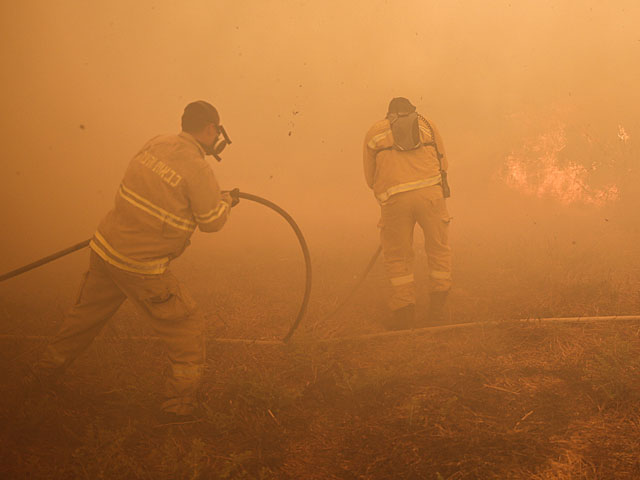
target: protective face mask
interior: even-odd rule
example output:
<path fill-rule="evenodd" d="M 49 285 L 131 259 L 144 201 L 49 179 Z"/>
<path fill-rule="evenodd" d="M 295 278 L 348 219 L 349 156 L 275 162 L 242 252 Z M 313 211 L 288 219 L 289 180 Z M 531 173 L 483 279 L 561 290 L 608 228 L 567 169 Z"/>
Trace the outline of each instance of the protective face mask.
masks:
<path fill-rule="evenodd" d="M 212 155 L 219 163 L 222 159 L 220 156 L 221 152 L 226 148 L 226 146 L 232 143 L 226 131 L 222 125 L 219 125 L 220 134 L 216 140 L 212 144 L 207 146 L 202 144 L 203 149 L 207 155 Z"/>

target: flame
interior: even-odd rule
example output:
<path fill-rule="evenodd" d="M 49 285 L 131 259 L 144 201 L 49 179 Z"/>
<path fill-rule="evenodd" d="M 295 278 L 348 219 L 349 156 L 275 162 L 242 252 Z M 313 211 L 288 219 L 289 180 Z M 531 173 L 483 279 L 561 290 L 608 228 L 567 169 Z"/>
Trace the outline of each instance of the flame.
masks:
<path fill-rule="evenodd" d="M 622 125 L 618 125 L 618 138 L 624 143 L 626 143 L 629 139 L 630 138 L 629 136 Z"/>
<path fill-rule="evenodd" d="M 589 185 L 590 171 L 597 170 L 597 165 L 591 165 L 590 169 L 572 160 L 568 161 L 560 158 L 560 153 L 567 147 L 566 125 L 560 124 L 551 130 L 527 142 L 517 151 L 512 152 L 507 156 L 502 173 L 502 178 L 508 186 L 525 194 L 535 196 L 539 198 L 549 198 L 554 199 L 565 205 L 576 204 L 583 204 L 600 206 L 618 199 L 619 193 L 618 187 L 612 183 L 601 188 L 595 188 Z"/>

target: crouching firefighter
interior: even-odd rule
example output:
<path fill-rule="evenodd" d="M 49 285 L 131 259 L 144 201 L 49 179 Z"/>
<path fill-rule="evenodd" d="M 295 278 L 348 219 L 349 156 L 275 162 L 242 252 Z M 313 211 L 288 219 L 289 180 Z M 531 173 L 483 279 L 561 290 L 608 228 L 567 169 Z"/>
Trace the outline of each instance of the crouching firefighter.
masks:
<path fill-rule="evenodd" d="M 90 261 L 75 303 L 65 318 L 59 332 L 48 345 L 32 375 L 39 382 L 48 383 L 57 378 L 92 341 L 127 298 L 149 319 L 154 330 L 166 345 L 170 367 L 164 393 L 163 417 L 192 415 L 196 407 L 196 394 L 205 364 L 204 319 L 191 296 L 169 270 L 169 264 L 185 250 L 195 229 L 205 232 L 218 232 L 228 219 L 231 209 L 238 201 L 238 190 L 223 194 L 204 155 L 213 155 L 219 160 L 221 151 L 230 141 L 220 122 L 217 110 L 207 102 L 197 101 L 187 105 L 182 116 L 182 133 L 153 137 L 131 160 L 116 194 L 114 208 L 103 218 L 90 242 Z"/>
<path fill-rule="evenodd" d="M 410 328 L 417 325 L 436 324 L 444 322 L 444 306 L 452 283 L 451 274 L 451 251 L 448 239 L 448 230 L 450 219 L 445 200 L 450 194 L 447 182 L 447 160 L 440 135 L 432 123 L 416 112 L 416 108 L 407 98 L 399 97 L 391 100 L 386 118 L 374 124 L 366 135 L 364 145 L 364 172 L 366 181 L 381 206 L 380 233 L 386 273 L 390 283 L 389 305 L 394 315 L 388 328 L 395 329 Z M 413 231 L 417 222 L 424 234 L 424 241 L 430 273 L 430 297 L 429 312 L 426 321 L 416 321 L 414 317 L 416 294 L 413 266 Z"/>

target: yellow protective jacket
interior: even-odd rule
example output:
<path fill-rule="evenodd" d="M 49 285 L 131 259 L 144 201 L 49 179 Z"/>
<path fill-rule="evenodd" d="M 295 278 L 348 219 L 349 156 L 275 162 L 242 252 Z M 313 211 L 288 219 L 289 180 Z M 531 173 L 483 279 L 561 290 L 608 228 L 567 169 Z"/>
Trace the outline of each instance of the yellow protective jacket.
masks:
<path fill-rule="evenodd" d="M 389 120 L 385 119 L 374 124 L 365 136 L 364 147 L 364 173 L 368 186 L 373 189 L 374 194 L 381 204 L 387 201 L 392 195 L 425 187 L 441 184 L 441 169 L 447 171 L 448 163 L 441 137 L 432 122 L 427 123 L 420 117 L 419 122 L 421 139 L 423 144 L 428 144 L 414 150 L 402 151 L 393 148 L 394 141 Z M 436 142 L 441 158 L 439 163 L 434 142 Z"/>
<path fill-rule="evenodd" d="M 197 226 L 201 231 L 210 232 L 218 231 L 225 223 L 230 212 L 230 197 L 222 195 L 211 167 L 205 159 L 205 152 L 196 140 L 190 134 L 183 132 L 177 135 L 163 135 L 150 140 L 131 161 L 116 195 L 114 208 L 103 218 L 89 245 L 103 260 L 114 266 L 127 271 L 143 274 L 162 274 L 171 260 L 179 256 L 189 244 L 191 236 Z"/>

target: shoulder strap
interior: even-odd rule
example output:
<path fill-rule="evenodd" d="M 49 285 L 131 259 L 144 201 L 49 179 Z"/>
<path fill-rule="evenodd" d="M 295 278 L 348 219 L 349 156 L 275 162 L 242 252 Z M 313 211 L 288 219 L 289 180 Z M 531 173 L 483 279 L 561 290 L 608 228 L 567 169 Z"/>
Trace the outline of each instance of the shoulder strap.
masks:
<path fill-rule="evenodd" d="M 442 159 L 443 155 L 440 153 L 435 135 L 433 128 L 426 118 L 419 114 L 418 113 L 418 117 L 423 120 L 428 127 L 430 131 L 433 142 L 432 145 L 434 146 L 436 153 L 438 159 L 441 176 L 441 184 L 444 198 L 449 198 L 451 194 L 449 184 L 448 186 L 447 172 L 442 169 Z"/>
<path fill-rule="evenodd" d="M 432 142 L 424 143 L 425 146 L 432 146 L 435 148 L 439 164 L 440 170 L 442 170 L 442 155 L 439 150 L 437 142 L 434 131 L 431 125 L 427 119 L 418 112 L 418 118 L 422 120 L 426 124 L 429 129 L 432 140 Z"/>

